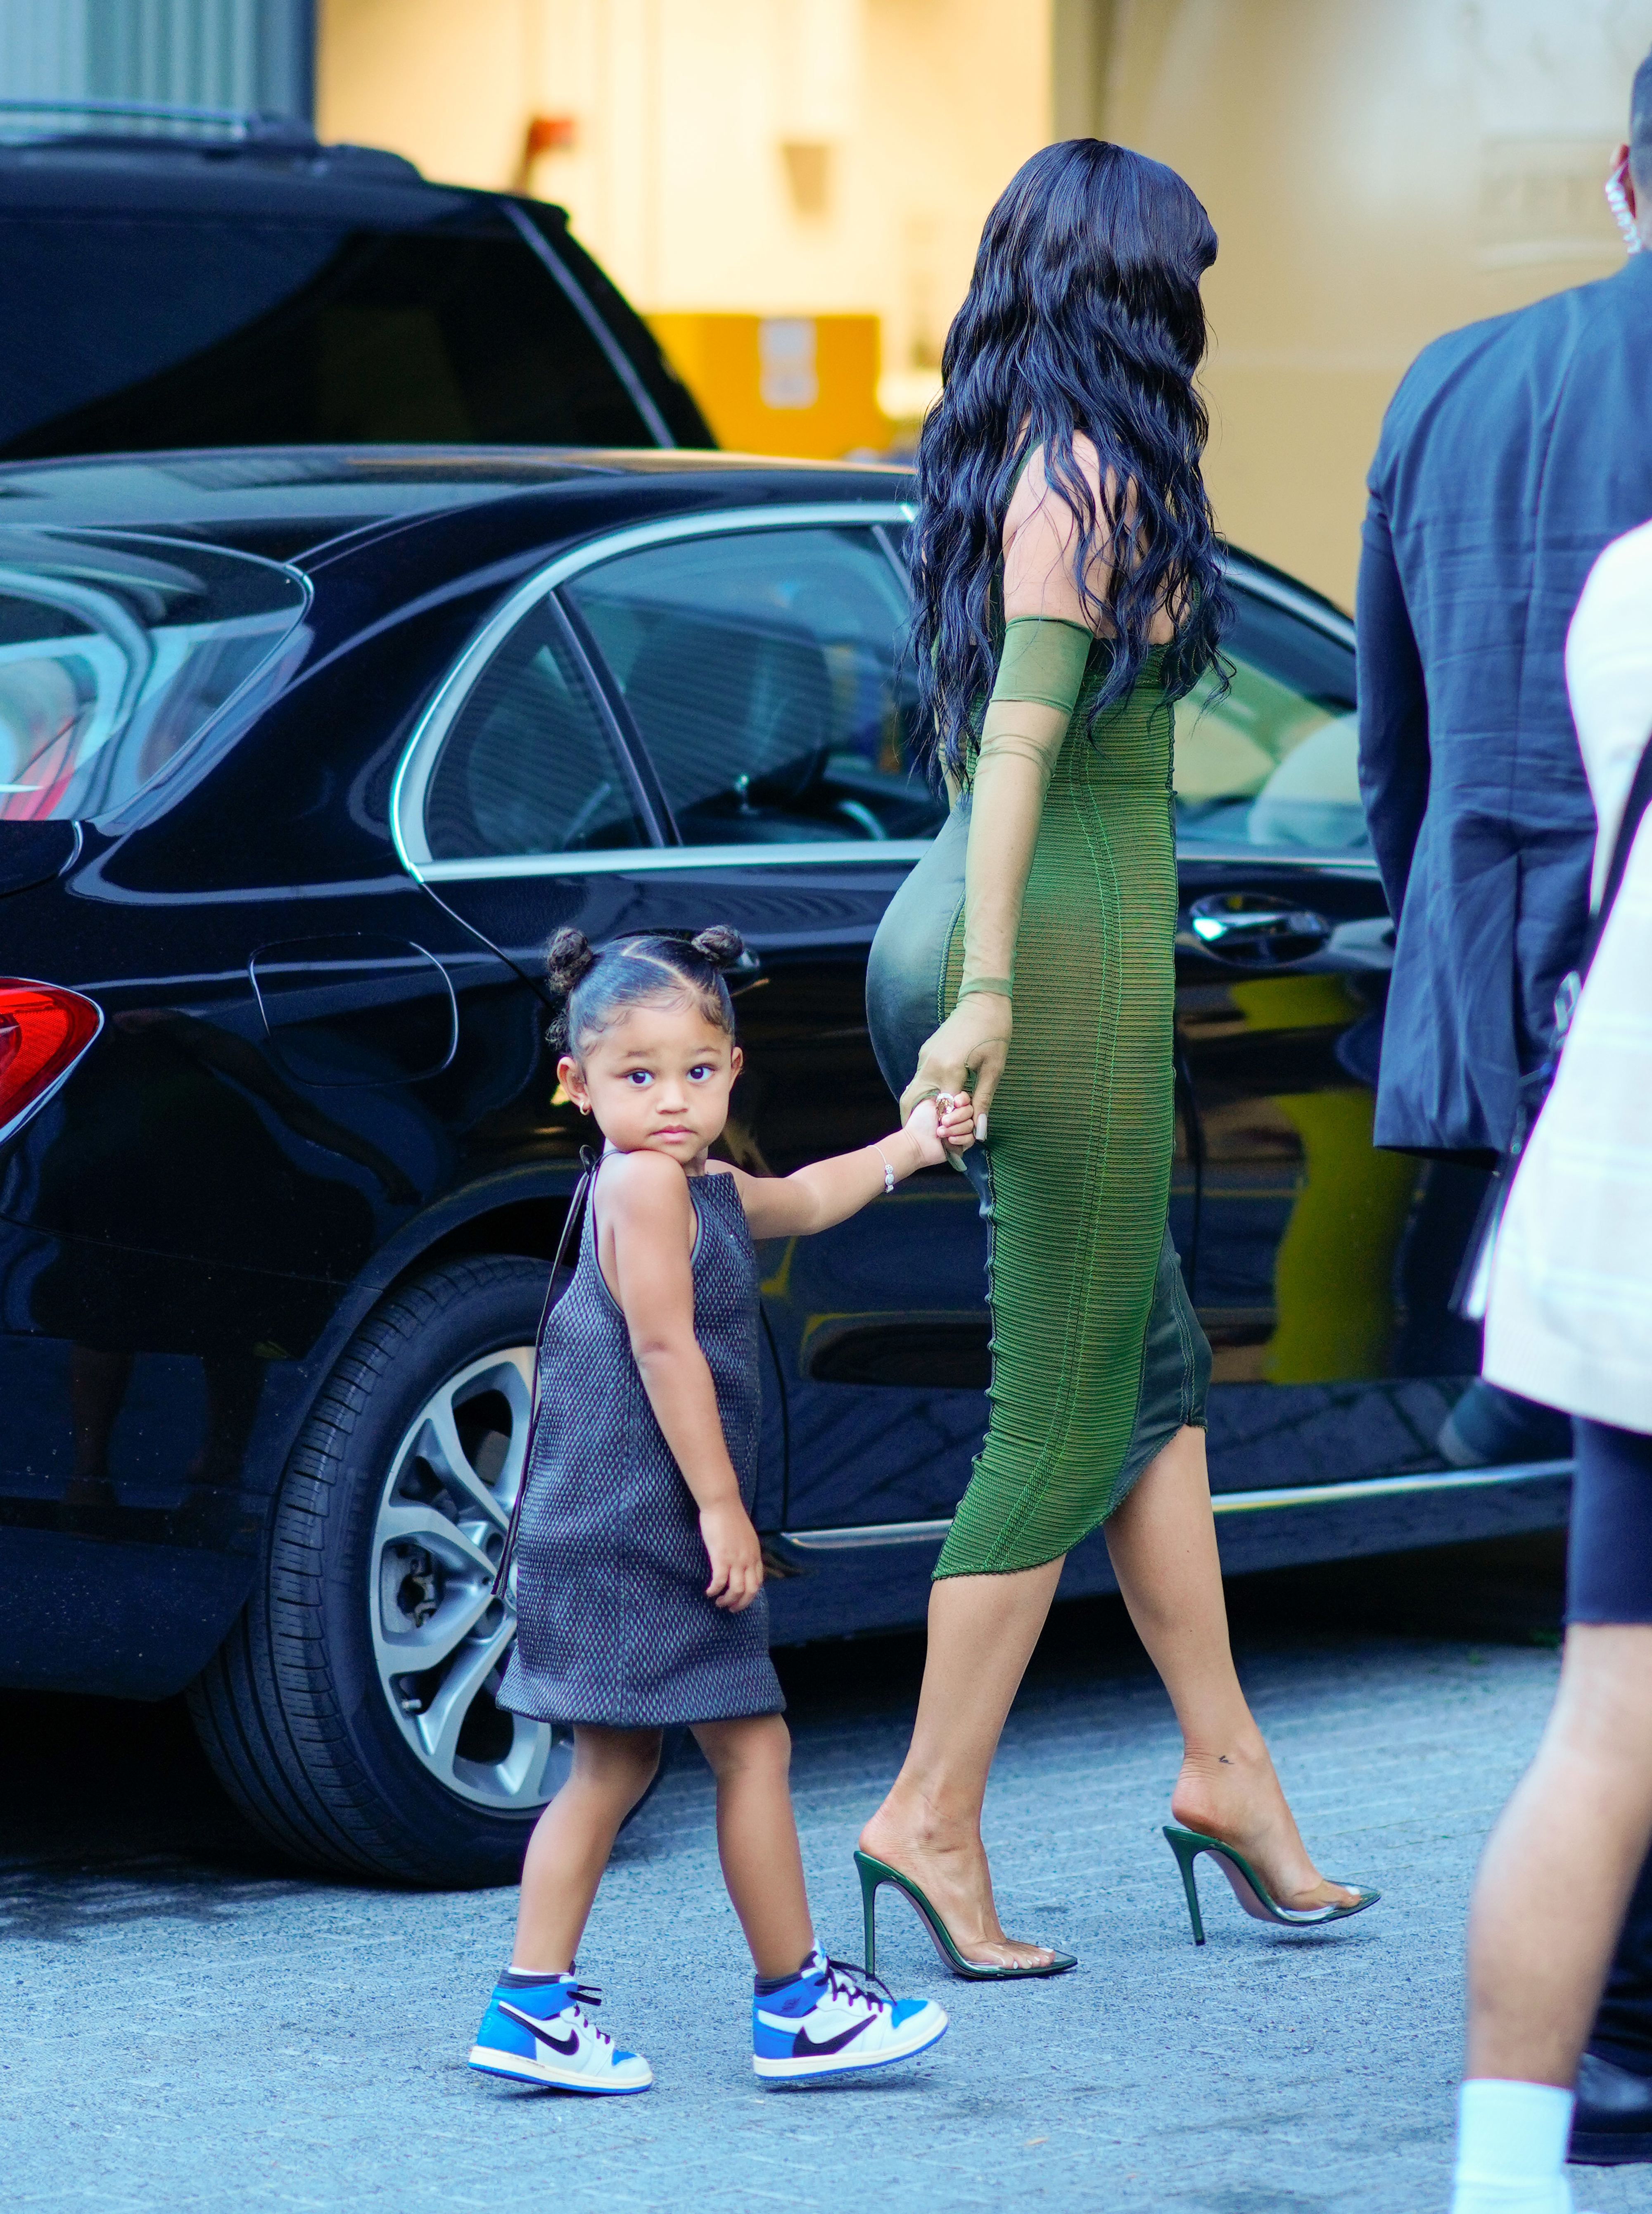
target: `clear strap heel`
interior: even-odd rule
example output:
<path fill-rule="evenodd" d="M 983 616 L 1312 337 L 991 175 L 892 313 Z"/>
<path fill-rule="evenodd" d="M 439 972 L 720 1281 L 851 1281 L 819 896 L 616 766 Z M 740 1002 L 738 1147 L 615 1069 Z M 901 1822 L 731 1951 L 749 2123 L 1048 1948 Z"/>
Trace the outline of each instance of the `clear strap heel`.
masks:
<path fill-rule="evenodd" d="M 860 1882 L 864 1914 L 866 1959 L 868 1972 L 876 1973 L 876 1901 L 878 1890 L 886 1884 L 906 1897 L 925 1926 L 943 1963 L 958 1978 L 973 1980 L 1010 1980 L 1046 1977 L 1067 1972 L 1077 1965 L 1076 1955 L 1056 1952 L 1049 1963 L 1042 1966 L 1007 1966 L 969 1960 L 960 1951 L 945 1922 L 921 1889 L 898 1870 L 857 1849 L 854 1856 Z"/>
<path fill-rule="evenodd" d="M 1205 1936 L 1193 1865 L 1202 1853 L 1209 1856 L 1226 1875 L 1242 1908 L 1255 1919 L 1289 1927 L 1312 1927 L 1346 1918 L 1376 1904 L 1381 1895 L 1374 1887 L 1349 1883 L 1342 1887 L 1359 1894 L 1354 1905 L 1331 1904 L 1321 1907 L 1299 1911 L 1282 1906 L 1274 1899 L 1252 1864 L 1234 1848 L 1217 1838 L 1168 1824 L 1163 1829 L 1182 1875 L 1196 1946 L 1205 1943 Z"/>

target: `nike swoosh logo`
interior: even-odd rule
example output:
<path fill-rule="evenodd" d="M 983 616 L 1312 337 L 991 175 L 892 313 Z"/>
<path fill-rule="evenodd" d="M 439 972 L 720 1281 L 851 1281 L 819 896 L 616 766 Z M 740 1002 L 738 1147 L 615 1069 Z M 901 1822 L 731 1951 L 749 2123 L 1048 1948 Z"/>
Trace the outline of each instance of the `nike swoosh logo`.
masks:
<path fill-rule="evenodd" d="M 798 2058 L 830 2054 L 841 2051 L 871 2026 L 871 2017 L 855 2023 L 835 2037 L 819 2041 L 813 2040 L 805 2027 L 798 2030 L 794 2046 L 794 2057 Z"/>
<path fill-rule="evenodd" d="M 554 2034 L 544 2021 L 502 2000 L 499 2003 L 501 2011 L 526 2028 L 540 2041 L 564 2057 L 572 2057 L 579 2050 L 578 2031 L 572 2030 L 566 2040 Z"/>

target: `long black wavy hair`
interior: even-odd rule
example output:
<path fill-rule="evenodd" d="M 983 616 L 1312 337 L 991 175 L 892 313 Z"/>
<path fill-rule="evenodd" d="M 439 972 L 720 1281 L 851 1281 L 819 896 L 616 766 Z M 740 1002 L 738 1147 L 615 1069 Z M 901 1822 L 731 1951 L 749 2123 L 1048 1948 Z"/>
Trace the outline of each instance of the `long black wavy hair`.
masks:
<path fill-rule="evenodd" d="M 1217 239 L 1202 204 L 1176 172 L 1127 148 L 1083 138 L 1046 146 L 1022 166 L 986 220 L 966 299 L 950 327 L 943 354 L 943 393 L 924 423 L 917 456 L 918 506 L 912 536 L 915 654 L 923 738 L 954 777 L 968 776 L 970 751 L 994 677 L 994 631 L 1002 633 L 996 576 L 1011 482 L 1029 449 L 1043 446 L 1045 477 L 1072 509 L 1078 526 L 1074 558 L 1087 616 L 1110 620 L 1115 649 L 1091 719 L 1125 695 L 1139 676 L 1154 613 L 1168 602 L 1179 615 L 1162 674 L 1171 696 L 1184 695 L 1214 662 L 1232 608 L 1222 582 L 1222 552 L 1200 471 L 1208 418 L 1193 382 L 1208 340 L 1198 281 L 1217 254 Z M 1090 437 L 1117 489 L 1115 502 L 1096 500 L 1073 451 L 1078 432 Z M 1111 563 L 1104 597 L 1089 590 L 1090 564 L 1098 552 Z"/>

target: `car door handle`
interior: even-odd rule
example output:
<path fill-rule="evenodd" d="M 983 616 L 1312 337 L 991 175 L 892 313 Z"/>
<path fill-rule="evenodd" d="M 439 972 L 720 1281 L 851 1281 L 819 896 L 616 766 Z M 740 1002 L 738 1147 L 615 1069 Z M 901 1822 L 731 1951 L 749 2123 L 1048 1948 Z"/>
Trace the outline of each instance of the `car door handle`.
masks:
<path fill-rule="evenodd" d="M 1300 959 L 1325 946 L 1332 934 L 1330 921 L 1314 911 L 1282 906 L 1274 896 L 1239 891 L 1206 896 L 1192 903 L 1188 911 L 1189 928 L 1199 949 L 1219 960 L 1249 966 L 1273 965 Z"/>

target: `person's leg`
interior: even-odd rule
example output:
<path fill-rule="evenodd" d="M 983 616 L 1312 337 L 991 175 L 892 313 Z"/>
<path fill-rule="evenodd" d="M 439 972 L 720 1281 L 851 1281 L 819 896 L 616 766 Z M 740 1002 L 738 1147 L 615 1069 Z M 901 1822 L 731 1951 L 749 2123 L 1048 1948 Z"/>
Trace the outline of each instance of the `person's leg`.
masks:
<path fill-rule="evenodd" d="M 1262 1738 L 1240 1690 L 1232 1658 L 1202 1430 L 1190 1427 L 1181 1430 L 1156 1457 L 1105 1527 L 1113 1568 L 1133 1623 L 1171 1697 L 1184 1738 L 1185 1754 L 1170 1804 L 1178 1822 L 1234 1845 L 1251 1861 L 1279 1903 L 1298 1910 L 1352 1901 L 1355 1894 L 1321 1878 L 1304 1847 Z"/>
<path fill-rule="evenodd" d="M 814 1950 L 814 1939 L 789 1789 L 790 1736 L 782 1716 L 769 1715 L 694 1725 L 694 1734 L 717 1780 L 717 1839 L 725 1880 L 751 1951 L 756 1974 L 765 1979 L 792 1976 Z"/>
<path fill-rule="evenodd" d="M 76 1344 L 70 1348 L 69 1361 L 70 1414 L 74 1453 L 72 1483 L 83 1484 L 107 1480 L 108 1452 L 113 1429 L 129 1385 L 134 1358 L 129 1352 L 106 1350 Z"/>
<path fill-rule="evenodd" d="M 577 1724 L 572 1774 L 536 1824 L 525 1856 L 512 1960 L 493 1986 L 468 2064 L 484 2074 L 571 2092 L 598 2095 L 639 2092 L 654 2080 L 648 2062 L 597 2025 L 587 2010 L 600 1995 L 574 1979 L 574 1957 L 620 1823 L 646 1790 L 658 1768 L 662 1740 L 659 1729 L 621 1729 Z"/>
<path fill-rule="evenodd" d="M 1574 1626 L 1568 1630 L 1559 1691 L 1539 1751 L 1491 1834 L 1477 1878 L 1469 1920 L 1470 2002 L 1468 2076 L 1571 2087 L 1631 1893 L 1652 1838 L 1652 1624 Z"/>
<path fill-rule="evenodd" d="M 1578 2072 L 1571 2156 L 1609 2162 L 1652 2160 L 1652 1856 L 1648 1856 L 1631 1894 L 1600 2007 Z M 1652 1439 L 1581 1421 L 1576 1427 L 1579 1475 L 1574 1488 L 1569 1561 L 1568 1618 L 1573 1623 L 1641 1620 L 1652 1614 L 1652 1598 L 1633 1570 L 1652 1548 Z"/>
<path fill-rule="evenodd" d="M 1460 2099 L 1454 2214 L 1561 2214 L 1570 2204 L 1563 2174 L 1579 2059 L 1628 1901 L 1652 1838 L 1652 1438 L 1579 1422 L 1568 1559 L 1567 1632 L 1558 1693 L 1535 1759 L 1504 1809 L 1484 1855 L 1470 1911 L 1468 2066 Z"/>
<path fill-rule="evenodd" d="M 814 1940 L 789 1789 L 790 1737 L 782 1716 L 772 1715 L 707 1722 L 691 1726 L 716 1778 L 718 1841 L 725 1880 L 750 1948 L 754 1966 L 752 2027 L 754 2069 L 760 2081 L 821 2080 L 914 2057 L 933 2045 L 945 2032 L 948 2018 L 932 2001 L 892 1998 L 860 1972 L 827 1958 Z"/>
<path fill-rule="evenodd" d="M 1588 2041 L 1588 2051 L 1643 2078 L 1652 2078 L 1652 1854 L 1649 1854 L 1632 1892 L 1600 2009 Z M 1644 2126 L 1652 2131 L 1652 2107 L 1644 2116 Z"/>
<path fill-rule="evenodd" d="M 511 1970 L 528 1974 L 565 1974 L 571 1971 L 581 1936 L 621 1824 L 646 1790 L 658 1768 L 663 1739 L 659 1729 L 621 1729 L 580 1725 L 575 1727 L 573 1765 L 567 1781 L 546 1808 L 532 1834 L 524 1862 Z"/>
<path fill-rule="evenodd" d="M 979 1826 L 988 1775 L 1006 1719 L 1053 1600 L 1063 1563 L 1059 1559 L 1031 1569 L 1005 1574 L 946 1577 L 931 1588 L 926 1667 L 912 1740 L 900 1773 L 883 1804 L 860 1832 L 860 1849 L 909 1877 L 930 1899 L 967 1960 L 997 1966 L 1047 1966 L 1054 1957 L 1049 1949 L 1006 1939 L 997 1914 Z"/>
<path fill-rule="evenodd" d="M 1511 2076 L 1569 2088 L 1652 1828 L 1652 1437 L 1579 1421 L 1568 1554 L 1567 1636 L 1557 1697 L 1536 1758 L 1505 1809 L 1483 1859 L 1470 1915 L 1470 2076 Z"/>
<path fill-rule="evenodd" d="M 251 1357 L 206 1356 L 203 1361 L 206 1407 L 202 1444 L 185 1475 L 187 1483 L 233 1483 L 239 1477 L 261 1396 L 266 1361 Z"/>
<path fill-rule="evenodd" d="M 1600 2009 L 1578 2066 L 1569 2157 L 1573 2161 L 1607 2165 L 1652 2162 L 1652 1856 L 1649 1854 L 1631 1897 Z"/>

